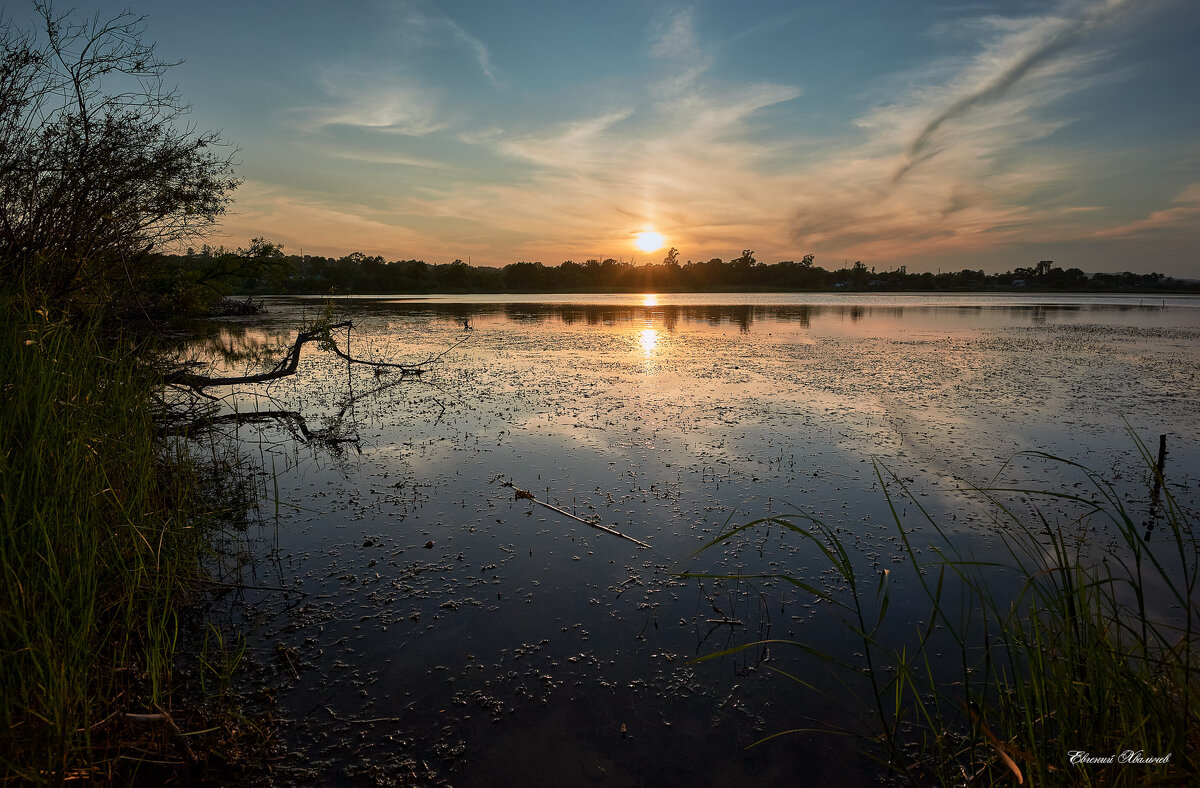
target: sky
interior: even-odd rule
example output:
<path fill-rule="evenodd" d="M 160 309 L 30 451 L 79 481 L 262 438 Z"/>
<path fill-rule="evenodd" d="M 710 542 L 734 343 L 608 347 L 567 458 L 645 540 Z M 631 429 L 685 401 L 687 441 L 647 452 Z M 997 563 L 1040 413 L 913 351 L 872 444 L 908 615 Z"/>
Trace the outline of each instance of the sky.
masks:
<path fill-rule="evenodd" d="M 646 253 L 635 246 L 638 232 L 655 231 L 687 261 L 738 257 L 745 248 L 767 263 L 813 255 L 825 269 L 860 260 L 877 269 L 1006 271 L 1046 259 L 1088 271 L 1134 271 L 1200 277 L 1200 2 L 1171 0 L 733 2 L 677 3 L 447 0 L 435 3 L 402 0 L 131 2 L 163 57 L 185 60 L 167 76 L 192 106 L 187 122 L 221 133 L 239 152 L 237 200 L 209 243 L 237 247 L 263 236 L 296 253 L 342 256 L 353 251 L 439 263 L 460 259 L 479 265 L 613 258 L 641 263 L 662 261 L 666 249 Z M 77 0 L 78 14 L 113 15 L 127 4 Z M 19 18 L 26 12 L 13 0 L 5 10 Z"/>

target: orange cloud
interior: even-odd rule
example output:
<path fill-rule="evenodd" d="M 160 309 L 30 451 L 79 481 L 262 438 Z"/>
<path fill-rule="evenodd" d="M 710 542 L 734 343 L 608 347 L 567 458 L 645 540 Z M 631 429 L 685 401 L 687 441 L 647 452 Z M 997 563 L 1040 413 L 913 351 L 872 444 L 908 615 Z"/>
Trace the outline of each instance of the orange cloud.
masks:
<path fill-rule="evenodd" d="M 1101 238 L 1130 237 L 1186 227 L 1200 230 L 1200 182 L 1190 185 L 1177 196 L 1174 201 L 1175 207 L 1153 212 L 1143 219 L 1117 227 L 1105 229 L 1094 233 L 1094 237 Z"/>

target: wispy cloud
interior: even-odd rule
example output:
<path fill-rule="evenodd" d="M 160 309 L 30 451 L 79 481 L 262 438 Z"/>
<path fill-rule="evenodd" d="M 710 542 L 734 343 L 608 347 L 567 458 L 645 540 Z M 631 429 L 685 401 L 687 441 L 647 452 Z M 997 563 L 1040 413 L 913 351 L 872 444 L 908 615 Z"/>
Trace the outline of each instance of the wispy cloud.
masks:
<path fill-rule="evenodd" d="M 381 22 L 379 35 L 389 40 L 389 46 L 366 46 L 360 56 L 344 58 L 338 65 L 325 67 L 318 72 L 317 86 L 327 99 L 324 104 L 300 109 L 310 129 L 339 125 L 412 136 L 422 136 L 448 128 L 458 113 L 444 99 L 446 87 L 435 78 L 424 76 L 417 66 L 421 51 L 426 49 L 465 48 L 477 63 L 480 72 L 494 87 L 504 87 L 486 44 L 448 16 L 423 4 L 403 3 L 389 21 Z"/>
<path fill-rule="evenodd" d="M 650 48 L 650 55 L 664 63 L 666 68 L 652 88 L 652 93 L 658 97 L 667 98 L 678 96 L 689 88 L 707 71 L 712 67 L 713 59 L 701 42 L 695 26 L 695 11 L 688 8 L 676 12 L 665 20 Z"/>
<path fill-rule="evenodd" d="M 323 106 L 303 108 L 299 111 L 307 117 L 307 125 L 313 129 L 331 126 L 352 126 L 412 136 L 422 136 L 445 128 L 448 124 L 440 118 L 440 101 L 433 91 L 415 83 L 397 78 L 383 77 L 377 73 L 340 68 L 327 71 L 318 81 L 329 102 Z"/>
<path fill-rule="evenodd" d="M 325 198 L 318 195 L 255 181 L 248 181 L 240 187 L 237 208 L 223 222 L 224 233 L 232 239 L 245 239 L 262 235 L 264 226 L 271 228 L 271 238 L 297 253 L 302 249 L 318 253 L 344 254 L 353 251 L 345 246 L 350 243 L 358 250 L 407 249 L 436 249 L 441 243 L 435 235 L 406 226 L 395 220 L 390 210 Z M 338 239 L 331 244 L 323 239 Z"/>
<path fill-rule="evenodd" d="M 431 170 L 449 171 L 458 169 L 455 165 L 440 160 L 397 154 L 348 151 L 339 151 L 332 154 L 334 158 L 374 164 L 408 167 Z"/>
<path fill-rule="evenodd" d="M 462 46 L 472 53 L 483 76 L 496 87 L 505 87 L 499 72 L 493 63 L 489 48 L 478 38 L 448 16 L 435 10 L 413 7 L 408 7 L 403 19 L 403 34 L 422 43 L 437 45 L 452 43 Z"/>
<path fill-rule="evenodd" d="M 1136 237 L 1143 236 L 1153 233 L 1184 228 L 1200 231 L 1200 183 L 1193 183 L 1181 192 L 1173 201 L 1173 207 L 1153 212 L 1146 218 L 1120 226 L 1097 231 L 1094 235 L 1099 238 Z"/>
<path fill-rule="evenodd" d="M 925 123 L 907 148 L 905 164 L 895 173 L 894 180 L 898 181 L 912 168 L 938 152 L 931 149 L 936 133 L 947 123 L 976 109 L 998 101 L 1007 95 L 1023 80 L 1085 40 L 1089 35 L 1115 22 L 1125 15 L 1133 4 L 1132 0 L 1106 0 L 1097 4 L 1081 6 L 1063 16 L 1055 15 L 1029 20 L 1024 29 L 1011 32 L 981 56 L 971 80 L 951 102 Z M 995 20 L 1000 25 L 1007 20 Z"/>
<path fill-rule="evenodd" d="M 531 260 L 628 254 L 628 233 L 652 224 L 681 246 L 685 237 L 692 248 L 720 246 L 738 250 L 760 235 L 764 219 L 778 221 L 780 200 L 803 184 L 798 178 L 765 173 L 773 147 L 745 142 L 757 112 L 799 96 L 796 88 L 766 84 L 719 90 L 698 84 L 668 100 L 639 101 L 590 117 L 563 123 L 538 134 L 487 140 L 493 151 L 535 167 L 527 178 L 500 184 L 453 184 L 433 196 L 406 201 L 403 210 L 419 213 L 464 216 L 518 233 L 524 238 L 519 255 Z"/>
<path fill-rule="evenodd" d="M 667 18 L 659 35 L 650 48 L 650 56 L 671 60 L 685 60 L 694 58 L 702 49 L 701 42 L 695 28 L 695 9 L 687 8 L 678 11 Z"/>
<path fill-rule="evenodd" d="M 508 155 L 518 157 L 542 166 L 551 167 L 574 173 L 591 172 L 612 164 L 611 151 L 608 147 L 606 134 L 613 126 L 630 117 L 632 110 L 613 110 L 603 115 L 566 123 L 546 134 L 503 140 L 498 144 L 498 150 Z"/>
<path fill-rule="evenodd" d="M 802 245 L 837 250 L 844 256 L 892 260 L 1001 247 L 1007 243 L 1072 234 L 1079 238 L 1091 234 L 1084 219 L 1096 206 L 1046 200 L 1045 191 L 1082 181 L 1082 157 L 1074 161 L 1060 150 L 1029 145 L 1063 128 L 1072 119 L 1047 117 L 1046 111 L 1066 96 L 1098 83 L 1103 50 L 1089 45 L 1091 37 L 1105 26 L 1111 27 L 1133 8 L 1131 0 L 1103 0 L 1086 4 L 1070 3 L 1039 17 L 978 19 L 969 27 L 983 38 L 977 55 L 939 63 L 939 81 L 920 83 L 857 119 L 865 138 L 830 155 L 808 171 L 815 185 L 799 198 L 791 237 Z"/>

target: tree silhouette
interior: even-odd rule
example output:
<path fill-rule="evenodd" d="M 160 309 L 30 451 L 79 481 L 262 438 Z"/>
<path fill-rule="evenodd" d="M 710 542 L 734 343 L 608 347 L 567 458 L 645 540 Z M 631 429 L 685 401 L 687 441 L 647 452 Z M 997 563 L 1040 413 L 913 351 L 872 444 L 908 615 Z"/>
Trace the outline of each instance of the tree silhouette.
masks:
<path fill-rule="evenodd" d="M 73 297 L 101 306 L 144 284 L 149 250 L 203 233 L 222 214 L 238 181 L 232 177 L 233 161 L 216 132 L 197 133 L 192 127 L 178 125 L 187 108 L 175 91 L 164 87 L 164 75 L 174 63 L 162 60 L 144 39 L 145 18 L 124 12 L 108 19 L 74 22 L 70 12 L 59 14 L 46 2 L 37 2 L 38 29 L 21 31 L 11 19 L 0 20 L 0 272 L 8 284 L 20 283 L 52 303 Z"/>

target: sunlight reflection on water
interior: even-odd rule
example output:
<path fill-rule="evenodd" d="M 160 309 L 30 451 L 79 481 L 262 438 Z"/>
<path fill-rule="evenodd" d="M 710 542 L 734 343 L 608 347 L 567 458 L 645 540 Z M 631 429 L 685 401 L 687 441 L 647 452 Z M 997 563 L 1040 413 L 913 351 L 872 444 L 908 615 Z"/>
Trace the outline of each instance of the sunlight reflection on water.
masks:
<path fill-rule="evenodd" d="M 639 342 L 644 354 L 647 359 L 651 358 L 657 345 L 658 335 L 658 331 L 652 327 L 641 329 L 639 336 Z"/>

